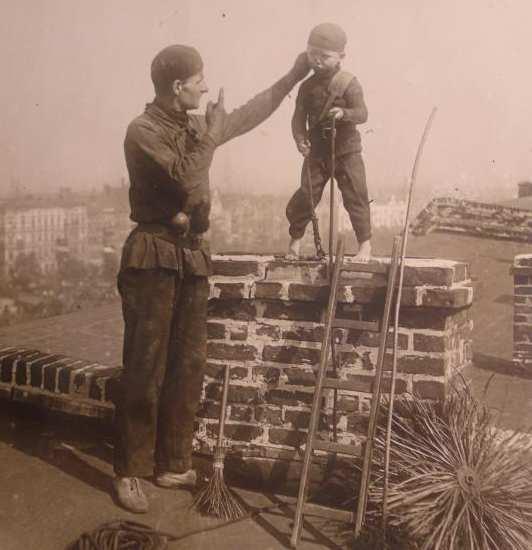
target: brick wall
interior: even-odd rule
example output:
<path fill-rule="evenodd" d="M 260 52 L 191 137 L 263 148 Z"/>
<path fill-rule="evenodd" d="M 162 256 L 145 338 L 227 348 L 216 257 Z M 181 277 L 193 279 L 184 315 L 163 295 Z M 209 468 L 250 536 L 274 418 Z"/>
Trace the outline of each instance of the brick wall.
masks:
<path fill-rule="evenodd" d="M 231 379 L 226 434 L 245 474 L 254 477 L 278 475 L 280 470 L 297 481 L 298 469 L 293 466 L 300 457 L 308 421 L 314 381 L 314 370 L 319 362 L 324 312 L 327 296 L 326 265 L 315 262 L 290 262 L 272 257 L 242 256 L 219 256 L 214 258 L 214 275 L 211 280 L 208 329 L 208 362 L 202 400 L 197 419 L 196 449 L 201 452 L 209 450 L 215 442 L 223 366 L 229 364 Z M 467 264 L 445 260 L 417 259 L 407 261 L 399 332 L 398 393 L 415 392 L 427 399 L 445 396 L 451 378 L 471 362 L 471 319 L 472 290 Z M 43 354 L 36 350 L 13 347 L 0 350 L 0 394 L 16 400 L 37 402 L 51 408 L 101 417 L 111 417 L 113 409 L 111 402 L 115 377 L 119 369 L 57 355 Z M 366 427 L 378 348 L 378 334 L 337 328 L 335 335 L 339 377 L 357 382 L 357 392 L 339 392 L 336 411 L 333 407 L 333 391 L 324 393 L 321 427 L 322 437 L 328 437 L 335 423 L 339 442 L 361 445 Z M 386 280 L 381 274 L 357 275 L 341 292 L 338 315 L 365 320 L 378 320 L 382 314 Z M 386 357 L 386 368 L 391 366 L 391 348 Z"/>
<path fill-rule="evenodd" d="M 513 337 L 514 342 L 513 349 L 513 360 L 519 367 L 527 369 L 532 369 L 532 254 L 524 254 L 515 256 L 512 271 L 514 278 L 514 314 Z"/>
<path fill-rule="evenodd" d="M 274 458 L 296 456 L 304 442 L 314 381 L 314 370 L 319 362 L 324 306 L 327 296 L 325 265 L 308 262 L 289 263 L 271 258 L 233 258 L 216 259 L 210 301 L 208 367 L 204 397 L 198 416 L 198 449 L 212 445 L 216 429 L 223 365 L 230 364 L 231 370 L 227 434 L 242 453 Z M 406 268 L 399 336 L 399 368 L 398 393 L 415 392 L 424 397 L 437 398 L 444 395 L 452 377 L 471 361 L 471 323 L 469 311 L 473 296 L 466 264 L 441 260 L 410 260 Z M 356 380 L 358 392 L 339 392 L 336 421 L 339 442 L 361 444 L 365 430 L 378 350 L 378 333 L 339 329 L 335 335 L 340 378 Z M 386 283 L 384 275 L 367 275 L 343 289 L 339 315 L 374 321 L 381 317 Z M 333 429 L 333 392 L 329 391 L 324 398 L 322 422 L 323 438 Z M 386 358 L 388 369 L 391 364 L 391 349 Z"/>

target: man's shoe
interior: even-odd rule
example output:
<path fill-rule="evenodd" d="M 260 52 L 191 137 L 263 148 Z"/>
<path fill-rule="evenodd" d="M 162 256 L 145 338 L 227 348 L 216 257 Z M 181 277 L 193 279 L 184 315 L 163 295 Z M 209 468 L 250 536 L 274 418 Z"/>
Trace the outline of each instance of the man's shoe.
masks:
<path fill-rule="evenodd" d="M 139 478 L 133 477 L 118 477 L 113 480 L 113 484 L 119 503 L 126 509 L 135 513 L 146 513 L 148 510 L 148 501 L 142 489 Z"/>
<path fill-rule="evenodd" d="M 197 476 L 195 470 L 191 469 L 183 473 L 167 472 L 155 475 L 155 484 L 160 487 L 169 488 L 193 488 L 196 484 Z"/>

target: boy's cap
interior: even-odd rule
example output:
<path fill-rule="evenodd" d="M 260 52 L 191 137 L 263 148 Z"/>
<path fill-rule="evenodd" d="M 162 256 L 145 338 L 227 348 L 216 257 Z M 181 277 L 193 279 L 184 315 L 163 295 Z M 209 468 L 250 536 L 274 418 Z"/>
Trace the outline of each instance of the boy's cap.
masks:
<path fill-rule="evenodd" d="M 344 51 L 347 41 L 347 37 L 345 32 L 339 25 L 332 23 L 322 23 L 313 28 L 309 36 L 308 43 L 311 46 L 342 53 Z"/>
<path fill-rule="evenodd" d="M 167 92 L 175 80 L 184 80 L 202 71 L 203 67 L 203 61 L 198 51 L 193 47 L 182 45 L 171 45 L 160 51 L 154 58 L 151 65 L 151 77 L 156 91 Z"/>

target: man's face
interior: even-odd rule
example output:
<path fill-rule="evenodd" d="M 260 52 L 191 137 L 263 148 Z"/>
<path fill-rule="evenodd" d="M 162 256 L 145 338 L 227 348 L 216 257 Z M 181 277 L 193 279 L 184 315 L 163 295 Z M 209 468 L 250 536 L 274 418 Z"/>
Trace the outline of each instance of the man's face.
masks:
<path fill-rule="evenodd" d="M 203 73 L 200 72 L 181 82 L 177 80 L 174 84 L 174 91 L 176 92 L 179 105 L 183 111 L 193 110 L 199 108 L 202 95 L 208 92 L 208 88 L 205 81 Z"/>
<path fill-rule="evenodd" d="M 307 58 L 312 69 L 317 73 L 330 71 L 336 68 L 344 56 L 345 54 L 334 51 L 326 50 L 315 46 L 307 45 Z"/>

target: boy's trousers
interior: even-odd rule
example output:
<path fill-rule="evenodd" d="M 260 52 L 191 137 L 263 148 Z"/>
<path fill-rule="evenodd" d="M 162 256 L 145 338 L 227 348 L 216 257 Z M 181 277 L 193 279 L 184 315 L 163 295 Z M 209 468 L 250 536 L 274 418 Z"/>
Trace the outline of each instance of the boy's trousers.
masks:
<path fill-rule="evenodd" d="M 353 228 L 359 244 L 371 238 L 371 231 L 370 212 L 363 159 L 361 153 L 349 153 L 337 157 L 335 163 L 335 177 Z M 301 180 L 301 185 L 291 198 L 286 209 L 286 215 L 288 219 L 290 236 L 295 239 L 299 239 L 303 237 L 307 225 L 311 220 L 311 207 L 307 174 L 307 165 L 310 165 L 310 175 L 313 194 L 314 208 L 320 202 L 325 186 L 330 178 L 331 158 L 322 158 L 310 156 L 304 159 Z"/>

